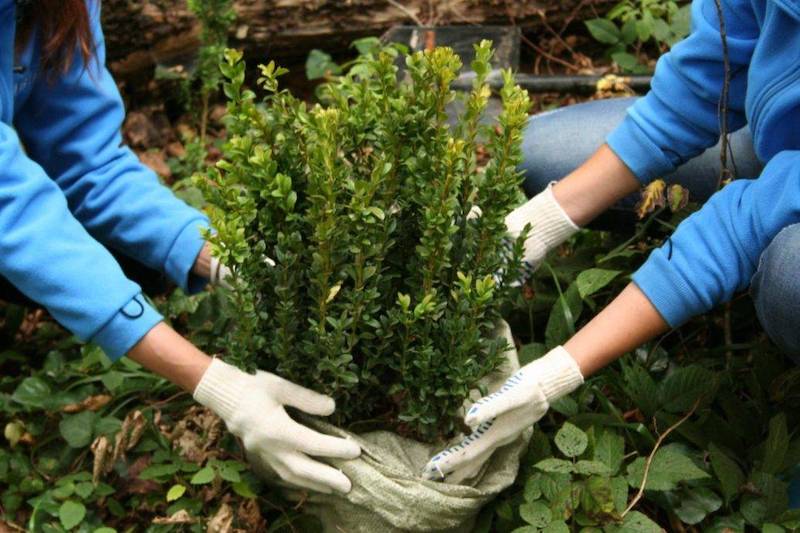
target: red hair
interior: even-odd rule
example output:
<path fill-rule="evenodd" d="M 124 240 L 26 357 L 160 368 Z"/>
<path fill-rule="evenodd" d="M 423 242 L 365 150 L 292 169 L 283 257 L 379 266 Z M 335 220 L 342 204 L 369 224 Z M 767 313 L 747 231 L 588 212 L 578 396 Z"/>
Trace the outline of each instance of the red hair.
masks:
<path fill-rule="evenodd" d="M 87 65 L 93 54 L 93 42 L 89 15 L 85 0 L 34 0 L 22 14 L 17 31 L 17 51 L 21 50 L 35 30 L 41 40 L 41 66 L 44 71 L 54 74 L 64 73 L 69 70 L 79 53 L 84 63 Z"/>

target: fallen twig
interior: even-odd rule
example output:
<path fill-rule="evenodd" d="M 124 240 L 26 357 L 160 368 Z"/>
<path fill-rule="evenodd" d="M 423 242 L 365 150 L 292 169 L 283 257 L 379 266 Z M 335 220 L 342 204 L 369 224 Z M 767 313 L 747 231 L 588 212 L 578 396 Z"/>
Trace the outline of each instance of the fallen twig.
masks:
<path fill-rule="evenodd" d="M 643 496 L 647 481 L 650 468 L 656 453 L 663 442 L 670 433 L 686 421 L 695 411 L 699 405 L 700 399 L 698 398 L 691 409 L 679 420 L 670 427 L 666 429 L 664 433 L 660 435 L 646 461 L 643 473 L 643 477 L 641 485 L 637 493 L 621 516 L 623 518 L 635 507 Z"/>

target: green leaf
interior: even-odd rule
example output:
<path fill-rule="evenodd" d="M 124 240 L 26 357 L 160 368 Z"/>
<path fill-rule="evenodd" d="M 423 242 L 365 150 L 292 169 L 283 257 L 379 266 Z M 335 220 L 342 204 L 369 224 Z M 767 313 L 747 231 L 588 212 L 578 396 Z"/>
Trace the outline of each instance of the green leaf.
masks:
<path fill-rule="evenodd" d="M 543 533 L 568 533 L 571 531 L 565 521 L 553 521 L 540 531 Z"/>
<path fill-rule="evenodd" d="M 176 501 L 184 495 L 186 491 L 186 486 L 179 484 L 174 484 L 168 491 L 166 495 L 166 501 L 169 502 Z"/>
<path fill-rule="evenodd" d="M 305 65 L 306 75 L 309 80 L 314 80 L 322 78 L 330 74 L 337 75 L 342 71 L 339 65 L 335 63 L 330 55 L 318 49 L 313 49 L 309 54 Z"/>
<path fill-rule="evenodd" d="M 93 533 L 117 533 L 117 530 L 113 528 L 103 526 L 105 527 L 101 527 L 94 530 Z"/>
<path fill-rule="evenodd" d="M 149 466 L 141 471 L 138 477 L 143 480 L 168 478 L 177 473 L 180 468 L 179 464 L 171 463 L 167 463 L 165 464 L 158 464 Z"/>
<path fill-rule="evenodd" d="M 585 432 L 567 421 L 555 435 L 555 443 L 559 450 L 566 456 L 572 458 L 580 456 L 586 449 L 588 445 L 588 438 Z"/>
<path fill-rule="evenodd" d="M 660 385 L 659 394 L 662 408 L 671 413 L 684 413 L 690 410 L 699 398 L 701 405 L 712 399 L 716 391 L 718 379 L 713 372 L 697 365 L 690 365 L 675 370 L 668 375 Z"/>
<path fill-rule="evenodd" d="M 75 485 L 75 493 L 83 499 L 87 499 L 93 493 L 95 488 L 93 482 L 82 482 Z"/>
<path fill-rule="evenodd" d="M 636 56 L 626 52 L 616 52 L 611 55 L 611 60 L 624 70 L 629 71 L 633 70 L 640 64 Z"/>
<path fill-rule="evenodd" d="M 82 448 L 87 446 L 91 443 L 95 424 L 98 418 L 97 413 L 90 411 L 85 411 L 72 415 L 66 415 L 59 423 L 59 430 L 61 435 L 71 448 Z"/>
<path fill-rule="evenodd" d="M 210 483 L 214 479 L 215 475 L 214 469 L 210 466 L 206 466 L 200 470 L 194 475 L 190 481 L 190 483 L 195 485 L 204 484 Z"/>
<path fill-rule="evenodd" d="M 606 464 L 598 461 L 580 460 L 574 464 L 574 472 L 583 475 L 610 475 L 612 473 Z"/>
<path fill-rule="evenodd" d="M 784 413 L 780 413 L 770 418 L 768 435 L 764 445 L 763 459 L 760 469 L 764 472 L 772 474 L 778 473 L 782 467 L 789 445 L 789 438 L 787 426 L 786 417 Z"/>
<path fill-rule="evenodd" d="M 577 286 L 581 298 L 585 298 L 594 294 L 606 286 L 622 272 L 620 271 L 595 268 L 591 268 L 580 273 L 577 277 L 575 282 Z"/>
<path fill-rule="evenodd" d="M 638 511 L 630 511 L 625 517 L 621 525 L 612 525 L 606 526 L 605 531 L 609 533 L 662 533 L 663 529 L 656 523 L 645 515 Z"/>
<path fill-rule="evenodd" d="M 242 480 L 241 482 L 233 483 L 232 488 L 239 496 L 250 499 L 254 499 L 257 498 L 257 495 L 252 489 L 246 481 Z"/>
<path fill-rule="evenodd" d="M 623 512 L 627 506 L 628 502 L 628 491 L 629 487 L 627 481 L 624 477 L 621 476 L 617 477 L 610 478 L 610 483 L 612 495 L 612 499 L 614 503 L 615 510 L 619 513 Z"/>
<path fill-rule="evenodd" d="M 550 313 L 546 327 L 545 334 L 546 345 L 550 348 L 563 344 L 575 331 L 575 323 L 581 313 L 583 306 L 582 300 L 578 292 L 577 286 L 574 282 L 567 289 L 554 303 Z"/>
<path fill-rule="evenodd" d="M 520 365 L 523 366 L 545 355 L 548 351 L 546 345 L 542 343 L 530 343 L 522 346 L 518 353 L 519 361 Z"/>
<path fill-rule="evenodd" d="M 675 514 L 680 518 L 682 522 L 692 525 L 698 524 L 705 519 L 708 515 L 717 511 L 722 505 L 722 499 L 715 493 L 711 489 L 703 487 L 689 488 L 679 494 L 679 498 L 680 504 L 674 510 Z"/>
<path fill-rule="evenodd" d="M 709 478 L 708 474 L 696 466 L 690 458 L 683 453 L 682 447 L 675 445 L 667 445 L 657 451 L 650 467 L 647 479 L 646 490 L 667 491 L 675 489 L 680 482 Z M 627 478 L 631 487 L 638 488 L 642 483 L 646 458 L 640 456 L 627 467 Z"/>
<path fill-rule="evenodd" d="M 36 377 L 27 377 L 18 385 L 11 397 L 13 401 L 26 406 L 38 408 L 44 408 L 49 404 L 52 392 L 50 387 L 43 379 Z"/>
<path fill-rule="evenodd" d="M 86 514 L 86 508 L 82 503 L 71 500 L 63 502 L 58 511 L 59 520 L 64 528 L 68 530 L 76 526 L 82 522 Z"/>
<path fill-rule="evenodd" d="M 642 412 L 646 417 L 650 417 L 658 410 L 659 404 L 659 390 L 658 386 L 646 369 L 637 363 L 628 364 L 623 360 L 623 375 L 624 381 L 623 388 L 632 401 Z"/>
<path fill-rule="evenodd" d="M 569 461 L 556 458 L 547 458 L 535 464 L 535 468 L 550 473 L 556 473 L 567 474 L 573 472 L 573 464 Z"/>
<path fill-rule="evenodd" d="M 711 465 L 714 472 L 720 482 L 722 492 L 726 502 L 730 502 L 738 493 L 745 480 L 744 474 L 737 463 L 726 455 L 722 451 L 713 441 L 709 446 Z"/>
<path fill-rule="evenodd" d="M 238 465 L 226 462 L 221 465 L 219 469 L 220 477 L 226 481 L 233 483 L 241 482 L 241 477 L 239 473 Z"/>
<path fill-rule="evenodd" d="M 606 44 L 615 44 L 621 40 L 621 35 L 619 30 L 613 22 L 603 18 L 596 18 L 585 21 L 585 25 L 592 36 L 601 43 Z"/>
<path fill-rule="evenodd" d="M 122 384 L 124 380 L 122 373 L 112 370 L 101 376 L 101 380 L 104 386 L 111 392 L 116 391 Z"/>
<path fill-rule="evenodd" d="M 521 518 L 531 525 L 538 528 L 543 528 L 549 524 L 552 520 L 552 514 L 549 508 L 541 502 L 529 502 L 521 505 L 519 511 Z"/>
<path fill-rule="evenodd" d="M 614 431 L 609 429 L 605 429 L 600 432 L 594 447 L 594 460 L 599 461 L 606 465 L 612 475 L 618 471 L 623 461 L 625 444 L 624 437 Z"/>
<path fill-rule="evenodd" d="M 532 502 L 538 500 L 542 495 L 541 488 L 539 484 L 540 478 L 538 474 L 532 476 L 526 481 L 523 493 L 523 496 L 526 502 Z"/>

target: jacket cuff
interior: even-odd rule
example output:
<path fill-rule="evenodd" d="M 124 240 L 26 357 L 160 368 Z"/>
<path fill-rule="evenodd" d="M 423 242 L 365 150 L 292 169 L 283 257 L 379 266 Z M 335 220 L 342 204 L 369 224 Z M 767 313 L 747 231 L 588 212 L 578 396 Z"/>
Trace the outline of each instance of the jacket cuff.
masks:
<path fill-rule="evenodd" d="M 203 278 L 192 273 L 192 269 L 200 252 L 206 243 L 201 231 L 209 228 L 209 221 L 203 217 L 193 220 L 184 227 L 178 235 L 173 244 L 167 257 L 164 269 L 169 278 L 188 294 L 195 294 L 203 290 L 208 283 L 208 279 Z"/>
<path fill-rule="evenodd" d="M 646 185 L 657 178 L 674 171 L 675 165 L 663 154 L 660 148 L 649 139 L 631 116 L 627 115 L 621 124 L 607 136 L 606 142 L 611 149 L 623 162 L 627 166 L 642 185 Z"/>
<path fill-rule="evenodd" d="M 120 359 L 156 325 L 164 319 L 152 306 L 150 306 L 141 293 L 135 296 L 112 317 L 90 340 L 101 347 L 112 361 Z"/>
<path fill-rule="evenodd" d="M 673 268 L 661 249 L 653 252 L 645 263 L 634 273 L 632 280 L 650 301 L 668 325 L 672 328 L 677 328 L 690 318 L 707 311 L 701 299 L 694 296 L 694 291 L 679 272 Z"/>

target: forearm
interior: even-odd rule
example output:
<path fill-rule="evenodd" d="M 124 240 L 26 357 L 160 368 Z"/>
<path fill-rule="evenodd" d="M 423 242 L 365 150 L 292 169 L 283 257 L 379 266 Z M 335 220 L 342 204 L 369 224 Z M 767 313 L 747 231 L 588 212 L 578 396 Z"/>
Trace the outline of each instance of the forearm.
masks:
<path fill-rule="evenodd" d="M 553 186 L 553 193 L 559 204 L 576 225 L 583 226 L 621 199 L 640 188 L 640 184 L 633 174 L 617 155 L 605 143 L 583 164 L 563 179 Z"/>
<path fill-rule="evenodd" d="M 564 347 L 576 361 L 583 376 L 589 376 L 621 356 L 669 329 L 668 325 L 645 295 L 635 284 L 631 283 L 604 309 L 566 343 Z"/>
<path fill-rule="evenodd" d="M 163 322 L 158 324 L 147 333 L 129 352 L 128 357 L 155 373 L 167 379 L 190 393 L 194 391 L 201 378 L 210 364 L 212 359 L 194 346 Z"/>
<path fill-rule="evenodd" d="M 204 279 L 211 279 L 211 249 L 210 244 L 206 241 L 198 256 L 193 267 L 192 272 L 196 275 Z"/>

